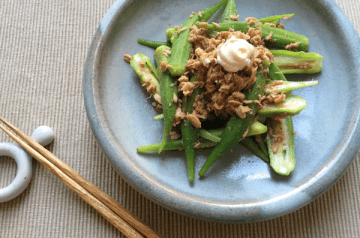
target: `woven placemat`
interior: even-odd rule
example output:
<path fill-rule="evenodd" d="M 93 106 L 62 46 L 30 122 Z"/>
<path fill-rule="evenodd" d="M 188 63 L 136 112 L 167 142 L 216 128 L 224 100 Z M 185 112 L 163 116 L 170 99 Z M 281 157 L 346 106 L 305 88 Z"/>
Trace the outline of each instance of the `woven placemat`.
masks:
<path fill-rule="evenodd" d="M 101 19 L 115 0 L 54 0 L 50 1 L 28 0 L 1 1 L 0 12 L 0 72 L 1 76 L 0 105 L 0 114 L 29 135 L 39 125 L 47 125 L 53 128 L 56 133 L 55 142 L 48 147 L 51 151 L 81 174 L 114 198 L 165 237 L 202 237 L 206 238 L 259 237 L 360 237 L 360 160 L 358 156 L 341 179 L 329 190 L 308 205 L 288 215 L 267 221 L 250 224 L 224 224 L 199 220 L 172 212 L 150 201 L 130 187 L 114 170 L 103 154 L 92 133 L 86 115 L 82 93 L 82 81 L 84 64 L 91 41 Z M 33 163 L 34 174 L 30 185 L 20 196 L 11 201 L 0 204 L 0 237 L 124 237 L 118 231 L 58 179 L 38 163 Z M 360 33 L 360 0 L 336 0 L 335 2 L 341 7 L 357 29 Z M 0 187 L 4 187 L 11 182 L 16 173 L 16 165 L 11 158 L 1 157 L 0 162 Z M 0 142 L 12 142 L 4 133 L 0 133 Z"/>

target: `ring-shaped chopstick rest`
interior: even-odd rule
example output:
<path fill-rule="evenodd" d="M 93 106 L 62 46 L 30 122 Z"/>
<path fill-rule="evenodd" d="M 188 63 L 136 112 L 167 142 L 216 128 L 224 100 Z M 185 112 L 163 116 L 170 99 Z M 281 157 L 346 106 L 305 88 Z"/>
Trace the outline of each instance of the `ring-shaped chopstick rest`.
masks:
<path fill-rule="evenodd" d="M 16 197 L 22 193 L 27 187 L 31 180 L 32 174 L 32 157 L 24 150 L 19 146 L 15 144 L 9 143 L 0 143 L 0 156 L 6 156 L 10 157 L 14 159 L 17 165 L 17 171 L 15 179 L 6 187 L 0 189 L 0 203 L 8 201 Z M 39 126 L 33 133 L 31 137 L 33 139 L 40 144 L 44 146 L 48 145 L 54 138 L 54 134 L 53 130 L 49 127 L 45 126 Z"/>

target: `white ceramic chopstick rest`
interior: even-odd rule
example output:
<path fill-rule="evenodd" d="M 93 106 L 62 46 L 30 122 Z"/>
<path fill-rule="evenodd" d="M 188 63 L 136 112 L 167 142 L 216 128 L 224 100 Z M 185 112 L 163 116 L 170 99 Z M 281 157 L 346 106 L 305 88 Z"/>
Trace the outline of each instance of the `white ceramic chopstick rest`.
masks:
<path fill-rule="evenodd" d="M 17 165 L 17 172 L 15 178 L 9 186 L 0 189 L 0 203 L 8 201 L 16 197 L 22 193 L 27 187 L 31 180 L 32 174 L 32 157 L 24 150 L 19 146 L 15 144 L 9 143 L 0 143 L 0 156 L 8 156 L 12 158 L 16 161 Z M 50 127 L 44 126 L 39 126 L 33 133 L 31 137 L 40 144 L 44 146 L 48 145 L 54 138 L 54 131 Z"/>

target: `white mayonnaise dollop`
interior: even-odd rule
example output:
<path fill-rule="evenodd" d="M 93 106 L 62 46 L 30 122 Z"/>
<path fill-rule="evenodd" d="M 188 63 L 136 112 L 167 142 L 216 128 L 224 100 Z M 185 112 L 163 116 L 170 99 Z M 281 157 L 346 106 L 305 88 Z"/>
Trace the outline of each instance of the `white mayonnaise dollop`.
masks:
<path fill-rule="evenodd" d="M 244 67 L 249 65 L 251 61 L 251 58 L 254 52 L 254 46 L 249 43 L 245 40 L 236 38 L 233 36 L 217 48 L 217 62 L 222 65 L 225 70 L 229 72 L 236 72 L 243 69 Z"/>

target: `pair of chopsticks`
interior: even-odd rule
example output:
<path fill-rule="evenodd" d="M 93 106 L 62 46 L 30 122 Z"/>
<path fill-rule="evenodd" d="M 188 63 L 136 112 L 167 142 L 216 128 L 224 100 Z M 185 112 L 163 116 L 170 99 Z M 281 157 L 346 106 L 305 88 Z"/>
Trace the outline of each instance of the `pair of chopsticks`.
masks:
<path fill-rule="evenodd" d="M 115 227 L 127 237 L 143 237 L 142 235 L 151 238 L 158 238 L 162 236 L 150 228 L 150 227 L 121 205 L 115 200 L 99 188 L 86 179 L 73 169 L 27 135 L 5 120 L 0 116 L 0 120 L 19 136 L 19 138 L 9 130 L 0 124 L 0 128 L 38 161 L 44 165 L 47 169 L 55 175 L 71 189 L 96 210 Z"/>

